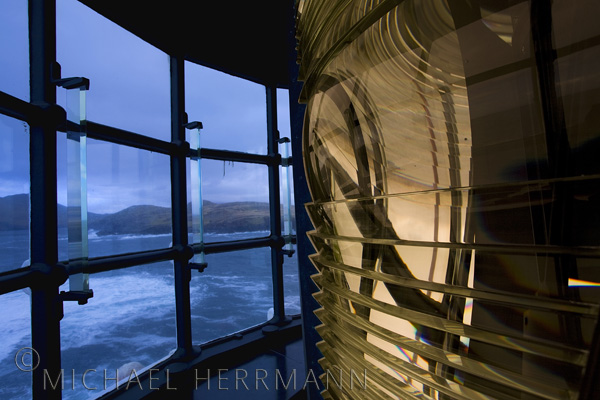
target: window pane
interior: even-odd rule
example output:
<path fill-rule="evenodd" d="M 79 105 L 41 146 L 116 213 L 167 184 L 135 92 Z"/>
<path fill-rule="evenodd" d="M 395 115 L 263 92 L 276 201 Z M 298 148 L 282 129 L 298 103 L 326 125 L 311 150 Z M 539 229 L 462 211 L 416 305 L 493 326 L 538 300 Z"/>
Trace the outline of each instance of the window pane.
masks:
<path fill-rule="evenodd" d="M 26 123 L 4 116 L 0 114 L 0 249 L 2 256 L 0 263 L 0 272 L 20 268 L 24 262 L 29 259 L 29 128 Z"/>
<path fill-rule="evenodd" d="M 260 85 L 191 63 L 185 63 L 186 99 L 186 108 L 190 121 L 198 120 L 203 122 L 203 147 L 210 148 L 240 151 L 250 153 L 267 154 L 266 119 L 266 94 L 264 86 Z"/>
<path fill-rule="evenodd" d="M 57 61 L 62 65 L 62 77 L 83 76 L 90 79 L 90 88 L 88 106 L 88 118 L 92 121 L 132 131 L 164 140 L 170 140 L 170 109 L 169 64 L 167 55 L 75 0 L 58 0 L 57 5 Z M 59 90 L 59 103 L 64 95 Z"/>
<path fill-rule="evenodd" d="M 268 171 L 266 166 L 256 164 L 238 163 L 209 160 L 204 159 L 202 163 L 202 194 L 204 201 L 204 222 L 205 242 L 210 242 L 228 240 L 236 240 L 241 236 L 229 235 L 233 233 L 243 233 L 242 237 L 263 237 L 269 235 L 269 206 Z M 222 236 L 213 235 L 218 234 Z"/>
<path fill-rule="evenodd" d="M 175 339 L 175 306 L 173 292 L 173 272 L 172 263 L 163 262 L 114 271 L 91 275 L 94 296 L 87 305 L 81 306 L 74 302 L 66 302 L 64 306 L 64 317 L 61 323 L 62 367 L 65 372 L 63 399 L 93 398 L 100 395 L 104 389 L 104 373 L 106 370 L 106 382 L 107 390 L 116 389 L 115 375 L 118 368 L 119 379 L 128 378 L 133 368 L 138 374 L 143 369 L 156 363 L 170 354 L 176 346 Z M 95 369 L 86 374 L 86 386 L 98 388 L 90 391 L 84 387 L 82 382 L 83 374 L 90 369 Z M 76 379 L 73 383 L 73 372 Z"/>
<path fill-rule="evenodd" d="M 259 248 L 255 249 L 206 255 L 208 267 L 202 274 L 192 273 L 191 289 L 192 323 L 193 338 L 195 343 L 202 343 L 267 321 L 269 309 L 273 307 L 270 248 Z"/>
<path fill-rule="evenodd" d="M 285 313 L 289 315 L 301 313 L 300 304 L 300 291 L 298 273 L 298 262 L 296 252 L 290 257 L 285 256 L 284 259 L 283 269 L 284 287 Z"/>
<path fill-rule="evenodd" d="M 289 94 L 289 90 L 285 89 L 277 89 L 277 105 L 278 129 L 281 137 L 290 137 L 290 127 Z"/>
<path fill-rule="evenodd" d="M 2 65 L 2 74 L 0 74 L 0 90 L 11 95 L 27 101 L 29 101 L 29 69 L 28 16 L 28 3 L 25 1 L 3 1 L 0 6 L 0 65 Z"/>
<path fill-rule="evenodd" d="M 24 348 L 31 347 L 30 306 L 30 292 L 28 288 L 0 296 L 0 306 L 3 311 L 0 317 L 0 359 L 0 397 L 4 399 L 22 399 L 31 398 L 31 373 L 22 371 L 18 368 L 28 369 L 27 365 L 31 365 L 31 356 L 25 353 L 31 351 Z M 19 366 L 14 363 L 16 359 Z"/>
<path fill-rule="evenodd" d="M 94 257 L 168 247 L 171 241 L 170 170 L 168 157 L 164 155 L 88 139 L 88 200 L 89 256 Z"/>

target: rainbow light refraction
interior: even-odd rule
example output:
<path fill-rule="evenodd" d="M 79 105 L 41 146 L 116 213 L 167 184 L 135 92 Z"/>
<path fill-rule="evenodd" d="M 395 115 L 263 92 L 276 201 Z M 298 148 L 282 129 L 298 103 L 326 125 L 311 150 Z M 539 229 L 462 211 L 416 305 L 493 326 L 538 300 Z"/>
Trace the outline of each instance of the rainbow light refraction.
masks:
<path fill-rule="evenodd" d="M 600 283 L 596 282 L 586 281 L 577 279 L 569 278 L 568 281 L 568 287 L 600 287 Z"/>

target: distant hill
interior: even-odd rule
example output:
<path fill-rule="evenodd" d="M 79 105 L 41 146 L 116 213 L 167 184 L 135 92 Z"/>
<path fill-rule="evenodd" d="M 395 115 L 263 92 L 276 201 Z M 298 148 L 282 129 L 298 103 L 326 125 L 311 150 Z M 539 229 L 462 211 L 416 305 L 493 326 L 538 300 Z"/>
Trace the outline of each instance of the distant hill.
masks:
<path fill-rule="evenodd" d="M 223 233 L 270 230 L 270 222 L 269 207 L 268 203 L 250 202 L 214 203 L 207 201 L 203 202 L 204 208 L 203 219 L 205 232 Z"/>
<path fill-rule="evenodd" d="M 102 214 L 88 213 L 88 228 L 95 231 L 98 235 L 125 234 L 163 234 L 171 232 L 171 212 L 170 208 L 148 205 L 136 205 L 112 214 Z M 269 230 L 269 208 L 268 203 L 250 202 L 215 203 L 208 201 L 204 201 L 204 224 L 205 232 L 222 233 Z M 29 199 L 27 193 L 0 198 L 0 231 L 28 229 Z M 67 208 L 63 205 L 58 205 L 58 227 L 66 227 L 67 217 Z M 188 203 L 188 211 L 191 209 Z"/>
<path fill-rule="evenodd" d="M 94 221 L 88 219 L 88 228 L 96 231 L 99 236 L 115 234 L 162 234 L 171 232 L 171 210 L 167 208 L 163 207 L 148 205 L 139 205 L 130 207 L 112 214 L 106 214 Z"/>

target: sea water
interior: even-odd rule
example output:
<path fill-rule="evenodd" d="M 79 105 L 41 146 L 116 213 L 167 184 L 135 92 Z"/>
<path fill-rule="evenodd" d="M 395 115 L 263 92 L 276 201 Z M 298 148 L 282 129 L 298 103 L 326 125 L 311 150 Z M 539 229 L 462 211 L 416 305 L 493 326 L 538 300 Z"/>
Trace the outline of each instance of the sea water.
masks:
<path fill-rule="evenodd" d="M 90 287 L 95 293 L 86 305 L 64 302 L 64 317 L 61 322 L 61 351 L 63 375 L 57 380 L 49 376 L 48 386 L 57 384 L 63 387 L 63 399 L 86 399 L 98 397 L 106 390 L 113 390 L 117 384 L 116 377 L 127 380 L 130 371 L 116 369 L 131 362 L 138 370 L 145 370 L 171 354 L 176 346 L 175 305 L 173 270 L 173 262 L 160 262 L 125 269 L 90 275 Z M 273 305 L 270 254 L 270 248 L 254 249 L 207 255 L 208 268 L 203 272 L 193 271 L 190 283 L 193 343 L 200 344 L 231 334 L 266 321 Z M 31 372 L 26 372 L 31 361 L 28 349 L 31 345 L 29 288 L 0 296 L 0 398 L 5 399 L 31 398 Z M 99 236 L 90 231 L 89 243 L 90 257 L 95 257 L 170 247 L 172 235 L 121 235 Z M 4 253 L 2 264 L 3 269 L 15 269 L 27 260 L 28 231 L 0 233 Z M 296 257 L 284 258 L 284 283 L 286 314 L 296 314 L 300 312 Z M 217 242 L 267 236 L 268 231 L 224 234 L 205 234 L 206 242 Z M 66 259 L 66 232 L 59 232 L 59 259 Z M 68 291 L 68 281 L 59 289 Z"/>

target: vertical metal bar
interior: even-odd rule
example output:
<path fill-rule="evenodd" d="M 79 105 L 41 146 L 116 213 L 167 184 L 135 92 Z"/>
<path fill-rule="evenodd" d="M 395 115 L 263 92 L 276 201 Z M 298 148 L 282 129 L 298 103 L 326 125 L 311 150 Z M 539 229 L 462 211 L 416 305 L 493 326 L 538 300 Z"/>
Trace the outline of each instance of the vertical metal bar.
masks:
<path fill-rule="evenodd" d="M 30 139 L 30 195 L 31 217 L 30 224 L 32 269 L 45 275 L 51 273 L 57 262 L 57 196 L 56 155 L 56 132 L 51 113 L 42 113 L 41 117 L 31 122 Z M 47 282 L 34 282 L 31 297 L 31 316 L 32 346 L 39 358 L 39 365 L 33 372 L 33 397 L 37 399 L 61 399 L 61 389 L 59 384 L 56 388 L 44 384 L 44 372 L 54 379 L 59 376 L 61 364 L 60 333 L 60 322 L 62 310 L 58 301 L 58 285 Z M 56 103 L 56 91 L 51 79 L 52 67 L 56 57 L 55 22 L 56 6 L 54 0 L 29 0 L 30 96 L 31 103 L 42 106 L 50 106 Z"/>
<path fill-rule="evenodd" d="M 276 239 L 275 244 L 271 246 L 271 256 L 273 292 L 274 315 L 271 322 L 275 324 L 285 322 L 283 279 L 283 255 L 282 250 L 284 242 L 281 232 L 281 207 L 279 173 L 279 164 L 272 163 L 268 165 L 269 188 L 270 222 L 271 236 Z M 268 154 L 274 156 L 278 155 L 278 149 L 279 133 L 277 127 L 277 94 L 275 86 L 266 86 L 267 117 Z"/>
<path fill-rule="evenodd" d="M 170 158 L 171 166 L 171 185 L 173 244 L 173 248 L 184 249 L 188 244 L 186 181 L 186 157 L 187 151 L 181 151 L 176 154 L 172 154 Z M 187 259 L 179 257 L 174 259 L 175 296 L 176 308 L 177 343 L 179 355 L 183 356 L 191 353 L 192 346 L 190 291 L 190 273 Z M 170 56 L 171 98 L 171 138 L 173 143 L 183 148 L 185 144 L 185 126 L 184 67 L 184 59 L 180 56 Z"/>

